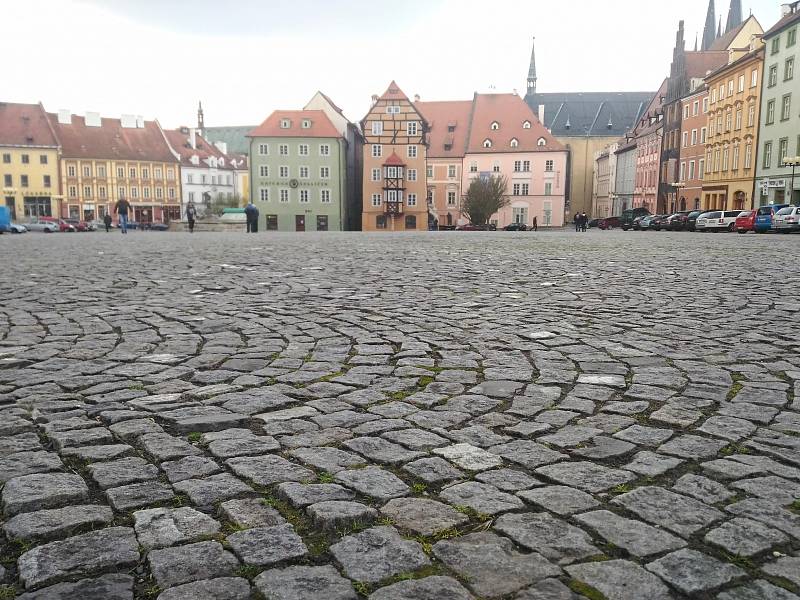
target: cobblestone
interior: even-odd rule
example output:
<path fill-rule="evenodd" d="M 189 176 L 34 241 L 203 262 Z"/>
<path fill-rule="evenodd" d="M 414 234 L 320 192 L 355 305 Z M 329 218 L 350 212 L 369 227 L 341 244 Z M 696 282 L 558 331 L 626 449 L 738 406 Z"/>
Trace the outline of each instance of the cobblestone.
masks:
<path fill-rule="evenodd" d="M 726 600 L 797 598 L 800 482 L 800 345 L 786 324 L 800 314 L 794 280 L 774 277 L 774 266 L 797 252 L 795 236 L 695 236 L 687 233 L 544 232 L 532 233 L 366 235 L 106 234 L 0 236 L 0 251 L 16 258 L 4 264 L 0 294 L 0 476 L 4 538 L 0 543 L 0 580 L 24 600 L 141 600 L 147 580 L 161 588 L 160 600 L 246 598 L 259 593 L 269 600 L 355 600 L 357 589 L 375 600 L 494 598 L 575 600 L 585 584 L 609 599 L 702 597 Z M 646 253 L 647 269 L 627 260 Z M 86 285 L 86 273 L 104 285 Z"/>

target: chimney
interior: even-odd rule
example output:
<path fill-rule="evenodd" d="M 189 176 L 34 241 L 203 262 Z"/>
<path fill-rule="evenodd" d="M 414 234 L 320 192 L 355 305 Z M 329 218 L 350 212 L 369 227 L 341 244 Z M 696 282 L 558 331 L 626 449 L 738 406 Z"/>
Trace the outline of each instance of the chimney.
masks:
<path fill-rule="evenodd" d="M 419 94 L 415 94 L 414 96 L 414 100 L 415 102 L 419 102 L 421 98 Z"/>
<path fill-rule="evenodd" d="M 378 95 L 374 94 L 373 93 L 371 100 L 372 98 L 372 106 L 374 106 L 377 104 L 379 97 Z"/>
<path fill-rule="evenodd" d="M 88 112 L 88 110 L 85 114 L 85 125 L 88 127 L 101 127 L 101 121 L 100 114 L 96 112 Z"/>
<path fill-rule="evenodd" d="M 793 8 L 792 3 L 786 3 L 781 5 L 781 15 L 782 17 L 787 15 L 793 12 Z"/>
<path fill-rule="evenodd" d="M 144 128 L 144 120 L 142 115 L 137 115 L 136 118 L 136 128 Z"/>
<path fill-rule="evenodd" d="M 539 104 L 538 107 L 538 118 L 541 123 L 544 123 L 545 109 L 545 105 L 543 104 Z"/>
<path fill-rule="evenodd" d="M 58 124 L 71 125 L 71 114 L 70 110 L 66 109 L 60 109 L 58 112 Z"/>
<path fill-rule="evenodd" d="M 195 128 L 191 128 L 189 133 L 190 135 L 190 144 L 192 149 L 196 149 L 196 130 Z"/>
<path fill-rule="evenodd" d="M 122 128 L 136 128 L 136 116 L 128 114 L 122 114 L 120 120 Z"/>

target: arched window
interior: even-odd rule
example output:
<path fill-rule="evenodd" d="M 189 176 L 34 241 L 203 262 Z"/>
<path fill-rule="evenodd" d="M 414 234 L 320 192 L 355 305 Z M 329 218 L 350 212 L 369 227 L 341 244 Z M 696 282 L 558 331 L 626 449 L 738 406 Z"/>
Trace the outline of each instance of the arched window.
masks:
<path fill-rule="evenodd" d="M 492 143 L 490 139 L 488 139 L 488 138 L 484 140 L 483 145 L 484 148 L 490 148 L 492 147 Z"/>
<path fill-rule="evenodd" d="M 547 143 L 545 138 L 541 137 L 542 138 L 539 138 L 537 142 L 537 146 L 542 147 L 546 145 L 546 143 Z"/>
<path fill-rule="evenodd" d="M 510 142 L 510 146 L 513 148 L 514 148 L 518 147 L 519 143 L 517 139 L 516 138 L 512 138 Z"/>
<path fill-rule="evenodd" d="M 495 131 L 498 130 L 499 130 L 500 126 L 499 122 L 495 121 L 491 123 L 491 130 Z"/>
<path fill-rule="evenodd" d="M 527 120 L 523 122 L 523 129 L 530 129 L 531 127 L 531 122 Z"/>

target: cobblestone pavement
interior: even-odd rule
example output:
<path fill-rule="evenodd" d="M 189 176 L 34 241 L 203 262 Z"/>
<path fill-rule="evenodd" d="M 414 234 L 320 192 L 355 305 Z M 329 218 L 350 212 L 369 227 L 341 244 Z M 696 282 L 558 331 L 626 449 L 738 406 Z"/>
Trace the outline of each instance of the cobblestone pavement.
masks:
<path fill-rule="evenodd" d="M 167 234 L 134 232 L 0 237 L 0 474 L 4 538 L 0 546 L 0 598 L 36 599 L 283 600 L 453 600 L 503 598 L 519 600 L 712 598 L 720 600 L 797 599 L 800 583 L 800 359 L 797 255 L 800 237 L 601 232 L 394 235 Z"/>

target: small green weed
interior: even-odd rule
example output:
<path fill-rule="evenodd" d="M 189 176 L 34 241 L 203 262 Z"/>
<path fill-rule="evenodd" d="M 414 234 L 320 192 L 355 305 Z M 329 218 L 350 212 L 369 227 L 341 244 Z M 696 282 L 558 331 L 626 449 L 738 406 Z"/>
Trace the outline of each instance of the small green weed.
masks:
<path fill-rule="evenodd" d="M 419 495 L 424 494 L 427 490 L 427 485 L 423 483 L 419 482 L 415 482 L 417 483 L 412 484 L 412 489 L 414 493 Z"/>
<path fill-rule="evenodd" d="M 607 600 L 606 596 L 596 589 L 586 584 L 573 579 L 569 581 L 568 586 L 571 590 L 591 600 Z"/>
<path fill-rule="evenodd" d="M 202 439 L 202 433 L 200 432 L 192 432 L 187 435 L 187 440 L 191 443 L 197 443 L 201 441 Z"/>
<path fill-rule="evenodd" d="M 334 483 L 335 480 L 333 475 L 327 472 L 323 472 L 318 475 L 318 480 L 320 483 L 327 484 Z"/>
<path fill-rule="evenodd" d="M 263 570 L 259 567 L 254 565 L 244 565 L 237 568 L 235 572 L 237 576 L 252 580 Z"/>
<path fill-rule="evenodd" d="M 352 584 L 354 589 L 358 595 L 366 598 L 370 595 L 371 591 L 370 587 L 367 583 L 360 581 L 356 581 Z"/>

